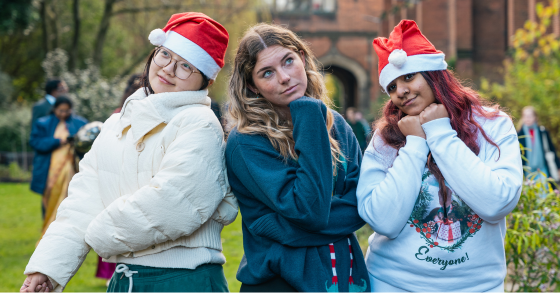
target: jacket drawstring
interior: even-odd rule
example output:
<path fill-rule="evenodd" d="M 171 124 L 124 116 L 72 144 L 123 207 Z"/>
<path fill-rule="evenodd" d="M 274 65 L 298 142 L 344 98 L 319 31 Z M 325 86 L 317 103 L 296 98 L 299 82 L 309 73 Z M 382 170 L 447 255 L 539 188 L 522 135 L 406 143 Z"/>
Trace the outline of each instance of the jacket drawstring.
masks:
<path fill-rule="evenodd" d="M 118 273 L 123 273 L 124 275 L 125 276 L 129 278 L 130 283 L 128 292 L 130 293 L 132 292 L 133 284 L 133 280 L 132 275 L 136 273 L 138 273 L 138 271 L 130 271 L 130 269 L 124 264 L 119 264 L 116 268 L 115 272 Z"/>

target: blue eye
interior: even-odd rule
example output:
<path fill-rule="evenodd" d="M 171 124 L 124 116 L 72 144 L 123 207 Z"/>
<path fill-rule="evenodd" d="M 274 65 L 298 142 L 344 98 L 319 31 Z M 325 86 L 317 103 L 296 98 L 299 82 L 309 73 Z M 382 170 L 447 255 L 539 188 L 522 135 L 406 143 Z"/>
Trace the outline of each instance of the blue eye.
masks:
<path fill-rule="evenodd" d="M 268 77 L 272 74 L 272 71 L 266 71 L 265 73 L 264 71 L 263 77 L 267 78 Z"/>
<path fill-rule="evenodd" d="M 295 61 L 291 58 L 290 58 L 286 60 L 286 65 L 289 65 L 293 63 Z"/>

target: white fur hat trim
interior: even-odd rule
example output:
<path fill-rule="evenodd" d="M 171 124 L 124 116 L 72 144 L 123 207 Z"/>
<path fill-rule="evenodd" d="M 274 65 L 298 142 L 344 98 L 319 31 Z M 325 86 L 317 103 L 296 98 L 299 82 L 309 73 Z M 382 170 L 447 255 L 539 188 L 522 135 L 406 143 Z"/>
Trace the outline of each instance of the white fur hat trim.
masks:
<path fill-rule="evenodd" d="M 167 38 L 162 45 L 177 54 L 189 62 L 209 78 L 215 80 L 218 74 L 221 69 L 212 57 L 207 52 L 194 42 L 174 31 L 168 31 Z"/>
<path fill-rule="evenodd" d="M 156 46 L 162 46 L 166 39 L 166 33 L 161 29 L 153 29 L 149 35 L 149 39 L 152 44 Z"/>
<path fill-rule="evenodd" d="M 421 54 L 408 56 L 405 63 L 400 67 L 395 66 L 393 63 L 388 63 L 382 70 L 379 76 L 379 82 L 383 89 L 387 92 L 387 86 L 394 80 L 400 76 L 411 73 L 426 71 L 433 71 L 444 70 L 448 67 L 445 61 L 445 56 L 442 52 L 438 54 Z"/>
<path fill-rule="evenodd" d="M 406 63 L 407 59 L 407 54 L 404 50 L 398 49 L 396 49 L 392 51 L 388 59 L 389 62 L 398 68 L 400 68 Z"/>

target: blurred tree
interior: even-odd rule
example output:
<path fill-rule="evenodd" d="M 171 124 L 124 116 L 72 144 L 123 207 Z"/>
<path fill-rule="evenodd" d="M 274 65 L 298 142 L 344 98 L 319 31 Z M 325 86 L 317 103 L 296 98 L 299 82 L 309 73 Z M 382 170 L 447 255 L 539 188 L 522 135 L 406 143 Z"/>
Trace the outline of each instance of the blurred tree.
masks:
<path fill-rule="evenodd" d="M 101 74 L 106 78 L 123 77 L 141 69 L 141 65 L 153 47 L 146 38 L 152 29 L 164 26 L 171 14 L 186 11 L 199 11 L 205 13 L 219 21 L 233 34 L 238 30 L 243 30 L 257 19 L 253 16 L 259 7 L 259 0 L 159 0 L 155 1 L 135 0 L 2 0 L 0 6 L 0 68 L 13 79 L 14 93 L 24 101 L 32 102 L 39 99 L 42 95 L 40 87 L 44 80 L 41 64 L 47 53 L 59 48 L 68 52 L 69 59 L 68 70 L 84 69 L 92 64 L 100 69 Z"/>
<path fill-rule="evenodd" d="M 36 17 L 33 12 L 32 0 L 2 0 L 0 3 L 0 32 L 12 34 L 20 29 L 27 29 L 28 27 Z"/>
<path fill-rule="evenodd" d="M 148 40 L 149 33 L 156 28 L 163 28 L 171 14 L 187 11 L 200 11 L 224 24 L 230 35 L 229 49 L 226 54 L 226 65 L 210 90 L 210 96 L 221 102 L 225 99 L 230 60 L 237 46 L 237 41 L 246 28 L 257 21 L 258 0 L 105 0 L 0 0 L 0 82 L 2 87 L 0 117 L 14 117 L 7 112 L 22 113 L 30 110 L 30 105 L 44 95 L 43 88 L 45 78 L 54 76 L 67 78 L 73 95 L 82 114 L 96 120 L 104 120 L 113 104 L 122 94 L 121 83 L 129 74 L 142 72 L 146 58 L 154 47 Z M 3 119 L 0 128 L 0 151 L 11 151 L 15 140 L 18 151 L 21 138 L 29 134 L 29 123 L 24 123 L 27 118 L 17 119 Z M 55 66 L 47 73 L 42 65 Z"/>
<path fill-rule="evenodd" d="M 483 78 L 481 84 L 481 94 L 492 99 L 508 109 L 514 117 L 520 117 L 522 108 L 529 105 L 535 107 L 539 117 L 539 123 L 546 126 L 556 146 L 560 146 L 560 39 L 551 32 L 550 24 L 552 16 L 560 12 L 560 0 L 552 0 L 546 8 L 542 3 L 538 3 L 536 7 L 538 22 L 527 21 L 524 27 L 515 33 L 511 58 L 504 62 L 504 84 L 492 83 Z"/>

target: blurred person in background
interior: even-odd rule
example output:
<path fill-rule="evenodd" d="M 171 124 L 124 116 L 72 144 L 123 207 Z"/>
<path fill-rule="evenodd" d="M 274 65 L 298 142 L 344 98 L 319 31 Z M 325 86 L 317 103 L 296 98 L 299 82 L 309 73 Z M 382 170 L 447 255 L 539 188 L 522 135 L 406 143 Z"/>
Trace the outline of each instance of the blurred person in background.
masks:
<path fill-rule="evenodd" d="M 558 168 L 560 165 L 560 161 L 557 155 L 549 133 L 544 126 L 538 124 L 538 116 L 533 106 L 527 106 L 522 109 L 521 125 L 519 128 L 518 135 L 519 141 L 523 148 L 522 152 L 527 160 L 523 160 L 523 165 L 531 169 L 525 172 L 526 177 L 530 173 L 539 171 L 545 174 L 547 178 L 552 178 L 556 181 L 559 181 L 560 175 Z M 540 173 L 535 177 L 543 179 Z"/>
<path fill-rule="evenodd" d="M 363 116 L 362 112 L 358 111 L 355 112 L 355 120 L 361 122 L 364 128 L 366 135 L 366 147 L 373 133 L 369 123 Z"/>
<path fill-rule="evenodd" d="M 73 104 L 71 100 L 64 96 L 59 96 L 56 100 L 50 115 L 45 117 L 40 118 L 33 124 L 33 128 L 31 133 L 30 144 L 35 151 L 35 155 L 33 161 L 33 169 L 31 185 L 31 190 L 42 195 L 43 195 L 42 206 L 44 222 L 42 235 L 56 216 L 56 211 L 60 203 L 67 195 L 67 188 L 70 180 L 76 172 L 74 168 L 74 156 L 73 149 L 70 144 L 73 136 L 80 128 L 87 123 L 86 119 L 72 114 L 72 108 Z"/>
<path fill-rule="evenodd" d="M 357 110 L 353 107 L 349 107 L 346 111 L 346 121 L 350 126 L 358 141 L 361 150 L 364 151 L 367 145 L 366 138 L 368 133 L 366 128 L 361 120 L 357 119 L 356 114 Z"/>
<path fill-rule="evenodd" d="M 142 78 L 141 74 L 134 74 L 129 77 L 129 78 L 124 92 L 120 102 L 119 107 L 112 113 L 120 113 L 121 110 L 127 98 L 133 94 L 135 92 L 141 87 Z"/>
<path fill-rule="evenodd" d="M 211 104 L 211 108 L 214 113 L 220 122 L 223 128 L 224 126 L 224 122 L 222 116 L 221 105 L 217 102 L 212 99 Z"/>
<path fill-rule="evenodd" d="M 45 86 L 45 90 L 46 94 L 44 98 L 35 103 L 32 108 L 32 125 L 40 118 L 46 116 L 50 114 L 53 106 L 55 104 L 56 98 L 68 92 L 68 88 L 65 82 L 58 79 L 48 80 Z"/>

